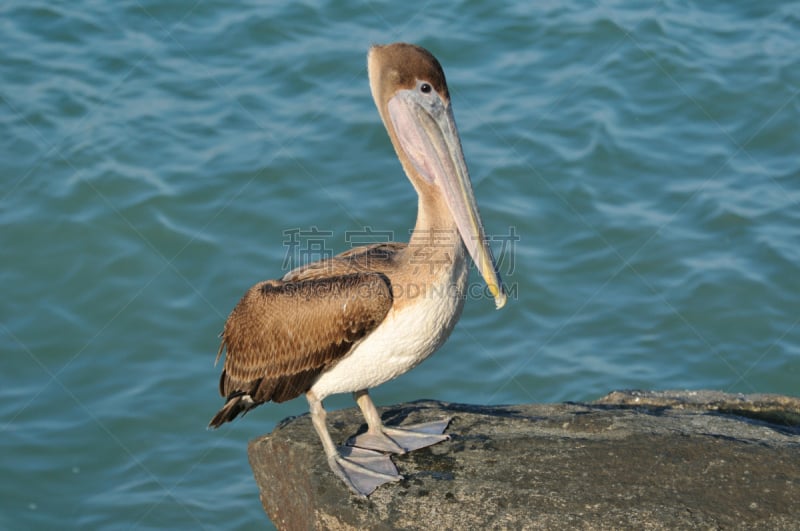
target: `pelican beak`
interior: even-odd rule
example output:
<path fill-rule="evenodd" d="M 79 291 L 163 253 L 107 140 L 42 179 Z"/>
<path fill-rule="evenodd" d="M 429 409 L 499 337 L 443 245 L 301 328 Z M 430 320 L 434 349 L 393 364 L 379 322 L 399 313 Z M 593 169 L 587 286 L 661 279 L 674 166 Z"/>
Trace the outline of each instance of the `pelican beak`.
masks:
<path fill-rule="evenodd" d="M 388 102 L 387 108 L 397 139 L 419 175 L 426 181 L 440 188 L 466 248 L 486 283 L 498 309 L 505 305 L 507 298 L 497 267 L 486 237 L 478 210 L 450 103 L 445 104 L 435 91 L 428 84 L 426 93 L 419 89 L 419 82 L 417 89 L 405 89 L 397 91 Z"/>

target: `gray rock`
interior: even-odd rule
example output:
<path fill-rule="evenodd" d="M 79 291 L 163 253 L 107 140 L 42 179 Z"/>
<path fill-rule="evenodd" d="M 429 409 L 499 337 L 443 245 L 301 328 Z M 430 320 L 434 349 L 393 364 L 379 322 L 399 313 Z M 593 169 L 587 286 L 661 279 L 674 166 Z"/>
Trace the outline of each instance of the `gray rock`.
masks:
<path fill-rule="evenodd" d="M 386 424 L 406 424 L 452 416 L 449 441 L 393 459 L 405 480 L 382 486 L 367 499 L 355 498 L 329 469 L 308 415 L 286 420 L 271 433 L 250 442 L 249 457 L 268 517 L 281 529 L 548 529 L 559 528 L 612 529 L 626 528 L 649 529 L 701 528 L 800 529 L 800 399 L 771 395 L 730 395 L 711 391 L 673 392 L 615 392 L 594 403 L 539 404 L 487 407 L 426 401 L 404 404 L 381 410 Z M 366 427 L 357 409 L 329 412 L 328 422 L 335 441 L 342 441 Z"/>

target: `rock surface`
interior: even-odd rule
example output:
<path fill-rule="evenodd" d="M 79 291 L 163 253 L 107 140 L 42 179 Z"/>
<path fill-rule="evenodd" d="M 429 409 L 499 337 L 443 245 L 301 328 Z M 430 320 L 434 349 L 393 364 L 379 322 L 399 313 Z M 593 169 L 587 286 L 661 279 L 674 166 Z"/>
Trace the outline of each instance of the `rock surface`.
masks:
<path fill-rule="evenodd" d="M 771 395 L 730 395 L 711 391 L 683 392 L 615 392 L 594 403 L 538 404 L 488 407 L 425 401 L 381 409 L 385 424 L 396 425 L 452 417 L 448 431 L 452 440 L 393 459 L 405 480 L 380 487 L 367 499 L 358 499 L 331 473 L 308 415 L 285 420 L 273 433 L 253 440 L 249 446 L 249 457 L 267 514 L 279 529 L 573 529 L 653 529 L 698 528 L 800 529 L 800 399 Z M 357 409 L 329 412 L 328 421 L 334 440 L 341 442 L 366 427 Z"/>

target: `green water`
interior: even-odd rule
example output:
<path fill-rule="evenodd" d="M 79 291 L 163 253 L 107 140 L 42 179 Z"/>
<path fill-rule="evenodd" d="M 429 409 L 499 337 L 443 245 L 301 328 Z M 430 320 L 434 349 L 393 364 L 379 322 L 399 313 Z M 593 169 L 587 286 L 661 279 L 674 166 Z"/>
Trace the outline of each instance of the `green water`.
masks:
<path fill-rule="evenodd" d="M 204 427 L 221 403 L 213 361 L 223 320 L 247 287 L 319 252 L 339 252 L 386 233 L 405 241 L 415 216 L 415 195 L 397 162 L 369 95 L 364 57 L 369 44 L 405 40 L 429 47 L 444 65 L 479 206 L 513 298 L 501 312 L 477 292 L 448 343 L 421 367 L 373 392 L 379 405 L 424 398 L 487 404 L 594 399 L 615 388 L 713 388 L 733 392 L 800 393 L 800 6 L 791 2 L 474 2 L 413 4 L 384 2 L 4 2 L 0 8 L 0 238 L 3 294 L 0 304 L 0 450 L 4 465 L 0 489 L 0 529 L 105 528 L 259 528 L 267 525 L 246 459 L 246 443 L 287 416 L 306 412 L 303 399 L 261 408 L 213 433 Z M 331 409 L 352 406 L 345 395 L 326 402 Z"/>

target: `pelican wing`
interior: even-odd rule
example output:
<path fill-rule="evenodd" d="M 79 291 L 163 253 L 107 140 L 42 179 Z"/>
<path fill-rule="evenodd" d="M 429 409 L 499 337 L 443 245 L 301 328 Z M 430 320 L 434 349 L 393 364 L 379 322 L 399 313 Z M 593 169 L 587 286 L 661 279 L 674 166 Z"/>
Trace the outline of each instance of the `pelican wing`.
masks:
<path fill-rule="evenodd" d="M 220 379 L 220 392 L 228 401 L 209 424 L 215 427 L 266 401 L 283 402 L 307 392 L 319 374 L 350 352 L 354 345 L 375 329 L 384 319 L 392 304 L 391 290 L 386 275 L 374 272 L 360 272 L 348 274 L 291 281 L 275 280 L 262 282 L 252 287 L 234 308 L 225 325 L 218 357 L 226 350 L 225 366 Z"/>

